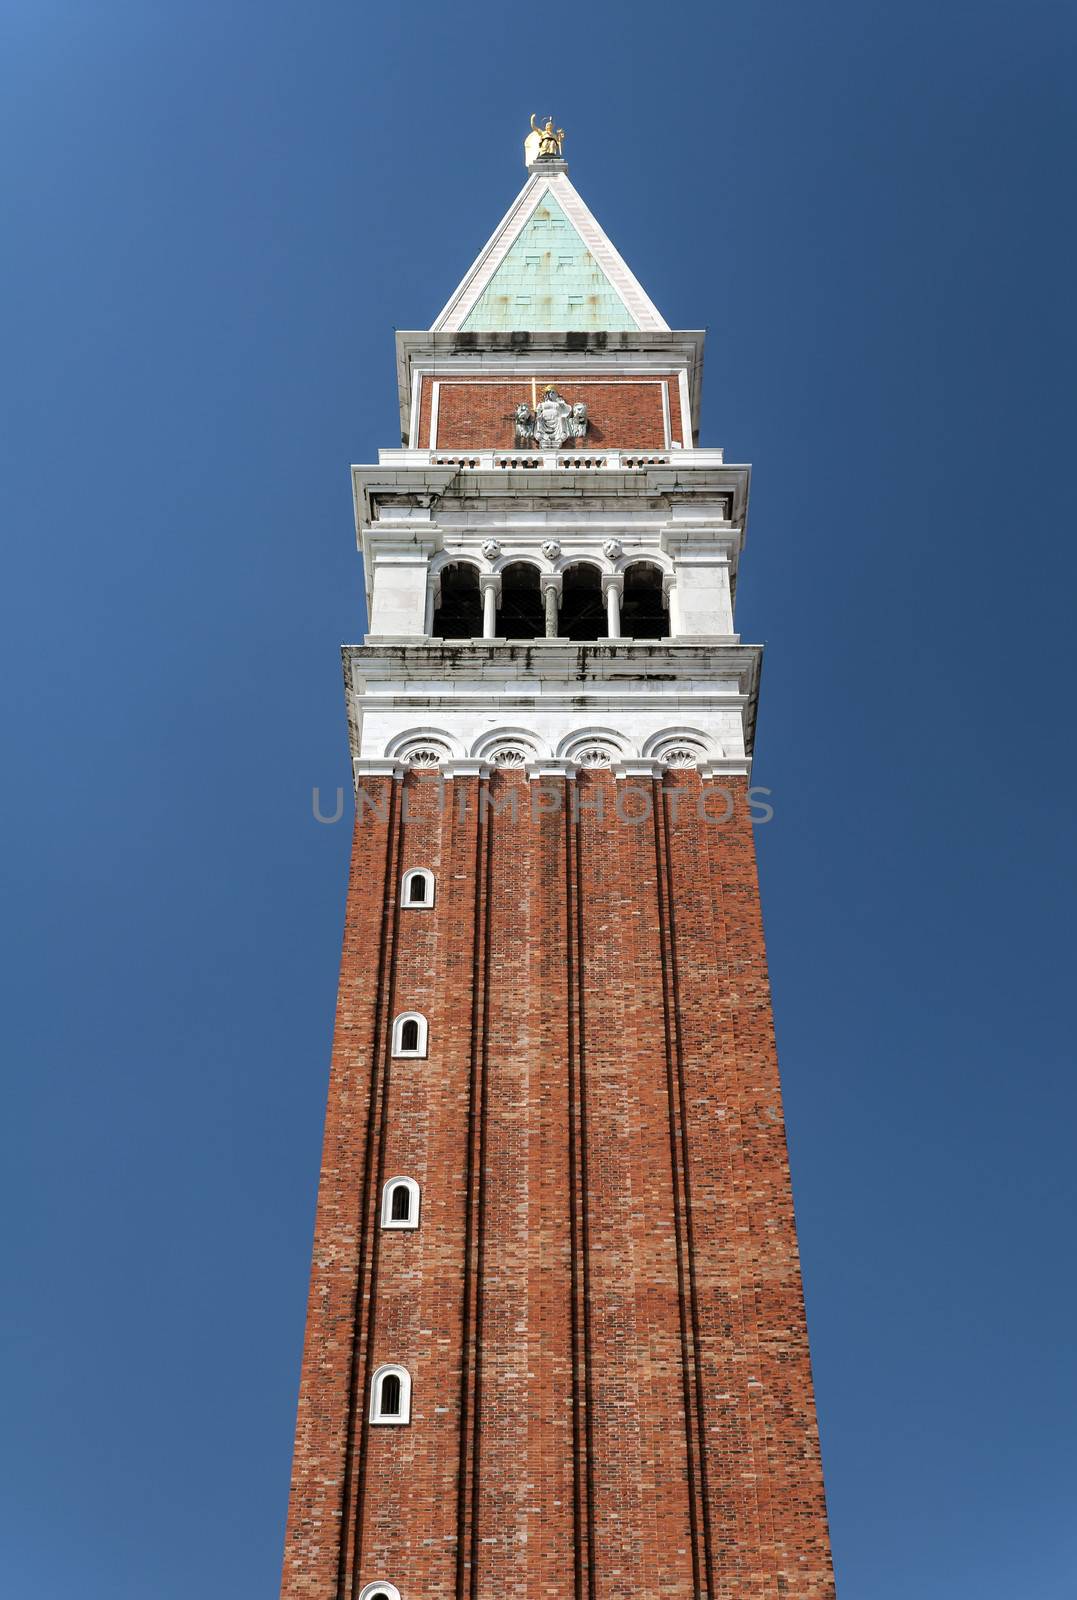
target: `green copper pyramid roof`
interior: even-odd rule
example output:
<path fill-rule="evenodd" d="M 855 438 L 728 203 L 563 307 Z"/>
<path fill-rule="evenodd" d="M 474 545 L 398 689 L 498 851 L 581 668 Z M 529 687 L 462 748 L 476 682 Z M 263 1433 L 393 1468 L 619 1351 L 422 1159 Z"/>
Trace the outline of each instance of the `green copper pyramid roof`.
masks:
<path fill-rule="evenodd" d="M 639 326 L 554 197 L 546 191 L 464 321 L 463 330 L 592 330 L 633 331 Z"/>

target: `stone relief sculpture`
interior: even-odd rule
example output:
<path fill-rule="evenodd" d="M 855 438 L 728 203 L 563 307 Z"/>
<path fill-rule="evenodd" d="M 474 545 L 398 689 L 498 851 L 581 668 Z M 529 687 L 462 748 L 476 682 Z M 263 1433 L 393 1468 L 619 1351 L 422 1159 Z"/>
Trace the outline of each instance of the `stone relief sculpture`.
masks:
<path fill-rule="evenodd" d="M 482 553 L 488 561 L 495 561 L 501 553 L 502 546 L 497 539 L 492 538 L 483 542 L 481 547 Z"/>
<path fill-rule="evenodd" d="M 515 406 L 514 417 L 514 440 L 515 448 L 527 448 L 532 442 L 534 438 L 534 415 L 526 402 L 521 402 Z"/>
<path fill-rule="evenodd" d="M 556 560 L 561 554 L 561 545 L 559 541 L 555 539 L 544 542 L 541 547 L 542 552 L 546 559 L 552 562 Z"/>
<path fill-rule="evenodd" d="M 700 757 L 699 751 L 687 746 L 671 746 L 663 752 L 659 759 L 665 767 L 676 770 L 688 770 L 697 768 Z"/>
<path fill-rule="evenodd" d="M 529 761 L 535 759 L 535 751 L 518 744 L 506 743 L 495 747 L 489 754 L 488 758 L 493 765 L 501 767 L 525 767 Z"/>
<path fill-rule="evenodd" d="M 518 449 L 533 448 L 558 449 L 567 443 L 585 437 L 590 425 L 587 405 L 583 402 L 569 404 L 551 384 L 543 389 L 541 398 L 534 409 L 525 401 L 518 402 L 513 410 L 514 433 L 514 447 Z"/>
<path fill-rule="evenodd" d="M 609 768 L 613 765 L 616 758 L 616 753 L 606 746 L 598 744 L 584 746 L 575 751 L 573 758 L 578 766 L 591 769 Z"/>
<path fill-rule="evenodd" d="M 568 420 L 572 409 L 553 386 L 545 389 L 535 411 L 534 434 L 536 443 L 543 448 L 559 448 L 569 436 Z"/>
<path fill-rule="evenodd" d="M 587 405 L 581 401 L 572 405 L 568 421 L 569 435 L 574 438 L 581 438 L 585 436 L 589 426 L 589 419 Z"/>

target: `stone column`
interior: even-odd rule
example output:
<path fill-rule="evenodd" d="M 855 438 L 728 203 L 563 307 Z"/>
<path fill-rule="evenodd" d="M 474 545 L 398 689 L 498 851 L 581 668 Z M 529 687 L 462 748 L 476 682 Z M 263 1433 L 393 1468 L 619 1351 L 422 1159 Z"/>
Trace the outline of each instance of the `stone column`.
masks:
<path fill-rule="evenodd" d="M 501 578 L 499 574 L 480 574 L 479 581 L 483 599 L 483 638 L 492 639 L 497 638 L 497 612 L 501 589 Z"/>
<path fill-rule="evenodd" d="M 441 584 L 440 576 L 434 575 L 428 577 L 424 632 L 428 638 L 433 635 L 433 624 L 436 611 L 440 602 Z"/>
<path fill-rule="evenodd" d="M 558 574 L 543 574 L 540 579 L 540 585 L 543 597 L 545 614 L 545 637 L 550 638 L 559 637 L 559 612 L 562 589 L 562 576 Z"/>
<path fill-rule="evenodd" d="M 621 597 L 623 592 L 624 580 L 623 574 L 615 573 L 602 576 L 602 590 L 607 609 L 607 633 L 609 638 L 616 639 L 621 637 Z"/>
<path fill-rule="evenodd" d="M 680 632 L 679 615 L 677 604 L 677 587 L 675 574 L 665 574 L 662 581 L 662 589 L 668 613 L 669 621 L 669 637 L 677 637 Z"/>

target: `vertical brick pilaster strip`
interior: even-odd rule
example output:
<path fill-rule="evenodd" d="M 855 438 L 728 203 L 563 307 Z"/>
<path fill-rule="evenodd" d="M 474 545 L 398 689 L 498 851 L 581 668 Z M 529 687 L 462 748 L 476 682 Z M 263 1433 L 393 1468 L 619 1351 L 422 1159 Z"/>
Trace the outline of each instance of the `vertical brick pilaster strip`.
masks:
<path fill-rule="evenodd" d="M 597 1579 L 592 1558 L 594 1509 L 593 1454 L 591 1421 L 590 1320 L 586 1110 L 584 1055 L 585 1029 L 581 851 L 579 821 L 572 787 L 566 781 L 562 795 L 564 807 L 564 879 L 567 907 L 567 1016 L 568 1020 L 571 1255 L 571 1315 L 574 1484 L 575 1564 L 575 1600 L 594 1600 Z"/>
<path fill-rule="evenodd" d="M 574 1219 L 569 1038 L 569 937 L 571 932 L 565 875 L 564 779 L 555 779 L 556 788 L 528 781 L 519 793 L 527 850 L 521 850 L 521 867 L 526 875 L 528 916 L 520 921 L 520 937 L 526 939 L 528 981 L 522 1016 L 528 1036 L 528 1340 L 527 1383 L 529 1487 L 526 1546 L 519 1549 L 521 1562 L 526 1557 L 527 1594 L 577 1598 L 579 1565 L 576 1482 L 580 1464 L 575 1452 L 572 1252 Z"/>
<path fill-rule="evenodd" d="M 579 774 L 579 902 L 583 930 L 579 943 L 584 1003 L 583 1062 L 584 1067 L 587 1249 L 588 1452 L 593 1494 L 590 1547 L 594 1589 L 602 1600 L 633 1600 L 642 1592 L 667 1600 L 686 1600 L 696 1594 L 683 1397 L 682 1293 L 675 1234 L 661 922 L 651 790 L 619 810 L 626 788 L 609 772 L 594 770 Z"/>
<path fill-rule="evenodd" d="M 403 783 L 393 780 L 391 790 L 391 814 L 387 845 L 375 1011 L 374 1057 L 360 1199 L 359 1267 L 348 1413 L 349 1445 L 344 1487 L 344 1522 L 338 1583 L 339 1596 L 357 1596 L 362 1585 L 362 1543 L 367 1454 L 364 1448 L 367 1426 L 367 1408 L 377 1296 L 377 1263 L 380 1234 L 377 1218 L 391 1061 L 391 1035 L 398 940 L 398 885 L 402 843 L 401 832 L 406 820 L 407 798 Z"/>
<path fill-rule="evenodd" d="M 533 1195 L 529 1157 L 532 1126 L 528 1094 L 534 1054 L 531 1021 L 534 953 L 531 938 L 537 897 L 534 879 L 528 868 L 532 841 L 525 807 L 527 777 L 497 769 L 480 786 L 480 802 L 486 807 L 487 859 L 484 1059 L 479 1250 L 478 1343 L 481 1359 L 477 1372 L 475 1426 L 476 1493 L 471 1532 L 475 1561 L 473 1583 L 480 1600 L 524 1600 L 528 1568 L 536 1558 L 529 1527 L 533 1475 L 530 1437 L 532 1408 L 542 1416 L 529 1382 L 529 1264 L 540 1237 L 539 1216 L 531 1217 Z"/>
<path fill-rule="evenodd" d="M 722 824 L 724 788 L 713 791 L 685 773 L 680 781 L 693 792 L 689 815 L 669 830 L 670 896 L 676 909 L 678 1004 L 681 1038 L 685 1149 L 691 1209 L 694 1276 L 699 1315 L 697 1344 L 713 1567 L 719 1597 L 772 1594 L 761 1553 L 768 1536 L 762 1453 L 753 1420 L 753 1390 L 746 1381 L 757 1368 L 757 1318 L 752 1289 L 748 1215 L 752 1204 L 752 1184 L 743 1160 L 738 1062 L 732 1015 L 736 982 L 729 970 L 731 951 L 725 940 L 723 894 L 728 825 Z"/>
<path fill-rule="evenodd" d="M 364 1158 L 376 1116 L 379 1075 L 375 1069 L 379 1011 L 386 982 L 390 939 L 389 885 L 394 853 L 396 796 L 392 779 L 371 780 L 375 812 L 369 818 L 360 803 L 355 822 L 321 1171 L 281 1591 L 283 1600 L 336 1600 L 349 1528 L 350 1466 L 353 1445 L 355 1332 L 362 1252 Z"/>
<path fill-rule="evenodd" d="M 474 860 L 453 861 L 445 793 L 440 783 L 421 771 L 405 774 L 396 885 L 407 868 L 425 866 L 436 872 L 434 903 L 422 909 L 399 906 L 390 1015 L 413 1009 L 428 1017 L 430 1031 L 427 1057 L 391 1061 L 378 1141 L 379 1172 L 372 1190 L 373 1225 L 377 1230 L 376 1309 L 371 1331 L 369 1366 L 399 1360 L 410 1369 L 413 1381 L 411 1426 L 364 1427 L 358 1543 L 362 1553 L 351 1580 L 352 1592 L 375 1580 L 398 1581 L 401 1573 L 431 1600 L 450 1600 L 455 1595 L 459 1429 L 460 1298 L 464 1253 L 464 1170 L 467 1139 Z M 414 1177 L 421 1188 L 420 1226 L 413 1231 L 381 1228 L 379 1203 L 386 1181 L 396 1174 Z"/>
<path fill-rule="evenodd" d="M 475 1592 L 477 1555 L 476 1505 L 479 1487 L 477 1454 L 479 1442 L 482 1217 L 486 1079 L 487 957 L 488 944 L 490 841 L 487 817 L 479 808 L 477 782 L 456 779 L 452 787 L 453 861 L 468 862 L 472 878 L 471 912 L 472 940 L 470 983 L 470 1033 L 467 1149 L 465 1159 L 465 1211 L 461 1314 L 459 1466 L 457 1484 L 457 1600 L 468 1600 Z"/>
<path fill-rule="evenodd" d="M 696 1594 L 715 1595 L 709 1508 L 705 1419 L 699 1359 L 699 1308 L 695 1277 L 690 1184 L 686 1142 L 683 1059 L 677 962 L 678 957 L 670 844 L 670 814 L 671 800 L 665 783 L 658 779 L 654 786 L 654 836 L 660 917 L 665 1038 L 676 1248 L 680 1295 L 682 1362 L 689 1503 Z"/>
<path fill-rule="evenodd" d="M 778 1066 L 753 835 L 744 778 L 730 781 L 735 810 L 729 826 L 711 830 L 720 837 L 722 895 L 730 970 L 733 1031 L 741 1143 L 748 1187 L 743 1200 L 744 1226 L 750 1245 L 744 1272 L 744 1292 L 751 1297 L 755 1382 L 749 1390 L 750 1430 L 757 1451 L 760 1512 L 759 1551 L 766 1582 L 759 1593 L 794 1600 L 834 1600 L 834 1582 Z"/>

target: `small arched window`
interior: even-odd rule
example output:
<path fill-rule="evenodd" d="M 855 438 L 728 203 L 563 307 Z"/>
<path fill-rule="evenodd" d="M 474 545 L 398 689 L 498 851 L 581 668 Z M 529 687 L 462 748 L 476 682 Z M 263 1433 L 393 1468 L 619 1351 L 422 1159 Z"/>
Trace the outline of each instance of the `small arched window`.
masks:
<path fill-rule="evenodd" d="M 392 1056 L 397 1057 L 425 1057 L 427 1053 L 428 1025 L 425 1017 L 418 1013 L 402 1013 L 394 1020 L 392 1032 Z"/>
<path fill-rule="evenodd" d="M 360 1593 L 359 1600 L 401 1600 L 400 1592 L 394 1585 L 381 1581 L 364 1586 Z"/>
<path fill-rule="evenodd" d="M 375 1424 L 402 1425 L 410 1422 L 411 1378 L 406 1368 L 396 1364 L 389 1364 L 377 1368 L 373 1376 L 371 1390 L 370 1421 Z"/>
<path fill-rule="evenodd" d="M 382 1227 L 393 1229 L 416 1229 L 419 1225 L 420 1189 L 416 1180 L 406 1177 L 393 1177 L 386 1182 L 383 1189 L 381 1216 Z"/>
<path fill-rule="evenodd" d="M 401 894 L 401 903 L 404 909 L 427 909 L 433 907 L 435 891 L 435 879 L 432 871 L 424 868 L 416 868 L 405 872 L 402 879 Z"/>

